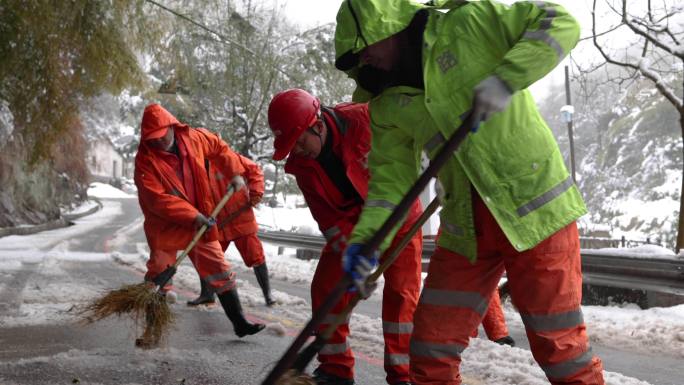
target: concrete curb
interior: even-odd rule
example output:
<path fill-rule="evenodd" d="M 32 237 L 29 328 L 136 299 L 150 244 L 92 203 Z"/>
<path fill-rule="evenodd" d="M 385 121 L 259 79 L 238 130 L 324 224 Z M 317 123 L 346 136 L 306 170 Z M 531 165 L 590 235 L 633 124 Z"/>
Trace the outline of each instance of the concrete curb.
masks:
<path fill-rule="evenodd" d="M 100 200 L 96 198 L 89 198 L 97 202 L 97 205 L 90 209 L 84 212 L 76 214 L 66 214 L 56 220 L 37 225 L 31 226 L 12 227 L 0 228 L 0 238 L 5 236 L 14 235 L 29 235 L 44 231 L 67 227 L 73 224 L 72 221 L 94 213 L 102 208 L 102 204 Z"/>

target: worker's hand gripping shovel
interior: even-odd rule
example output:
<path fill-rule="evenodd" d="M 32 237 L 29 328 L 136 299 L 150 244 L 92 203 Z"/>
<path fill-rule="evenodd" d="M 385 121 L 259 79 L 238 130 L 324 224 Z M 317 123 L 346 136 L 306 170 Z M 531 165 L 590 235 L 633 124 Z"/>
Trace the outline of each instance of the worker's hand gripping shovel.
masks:
<path fill-rule="evenodd" d="M 417 180 L 383 224 L 368 242 L 364 244 L 359 254 L 367 256 L 372 255 L 378 248 L 384 239 L 391 231 L 404 217 L 413 203 L 427 186 L 429 182 L 450 159 L 471 130 L 473 123 L 473 115 L 469 114 L 459 127 L 443 145 L 430 164 Z M 287 370 L 291 368 L 297 358 L 297 353 L 308 339 L 315 331 L 353 282 L 349 275 L 345 275 L 332 290 L 321 305 L 313 314 L 311 318 L 263 382 L 262 385 L 275 385 L 277 381 Z"/>

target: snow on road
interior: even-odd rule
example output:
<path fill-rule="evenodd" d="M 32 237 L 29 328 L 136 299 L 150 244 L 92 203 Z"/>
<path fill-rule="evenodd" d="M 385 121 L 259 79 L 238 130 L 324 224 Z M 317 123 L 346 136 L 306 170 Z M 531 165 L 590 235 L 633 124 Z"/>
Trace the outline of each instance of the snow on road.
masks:
<path fill-rule="evenodd" d="M 606 306 L 583 306 L 588 330 L 592 340 L 623 347 L 632 351 L 655 352 L 659 354 L 684 358 L 684 305 L 668 308 L 655 308 L 643 310 L 631 305 Z M 60 263 L 67 260 L 97 261 L 108 258 L 144 272 L 147 255 L 147 248 L 141 248 L 138 253 L 67 253 L 69 239 L 108 222 L 121 211 L 120 203 L 105 199 L 103 209 L 92 215 L 76 220 L 74 226 L 23 237 L 11 236 L 0 238 L 0 278 L 8 278 L 25 263 L 41 263 L 41 274 L 60 275 Z M 487 384 L 499 385 L 514 384 L 548 384 L 546 379 L 529 352 L 523 349 L 497 345 L 484 339 L 472 339 L 470 348 L 463 354 L 462 370 L 465 375 L 486 379 Z M 22 293 L 23 303 L 19 311 L 13 314 L 0 314 L 0 327 L 46 323 L 55 324 L 74 321 L 73 316 L 65 311 L 73 305 L 92 299 L 97 292 L 109 288 L 75 287 L 69 282 L 51 283 L 48 291 L 52 294 L 45 296 L 46 288 L 25 287 Z M 309 285 L 316 267 L 317 260 L 304 261 L 293 258 L 291 254 L 277 255 L 277 248 L 265 245 L 270 273 L 274 279 L 275 297 L 283 304 L 272 310 L 296 322 L 305 323 L 310 315 L 310 306 L 307 300 L 277 290 L 279 281 L 286 281 L 304 286 Z M 378 361 L 383 357 L 382 338 L 382 323 L 380 319 L 357 314 L 352 317 L 352 345 L 357 352 Z M 315 228 L 307 209 L 287 208 L 273 209 L 261 207 L 257 214 L 260 219 L 271 217 L 294 228 Z M 195 292 L 199 290 L 197 274 L 188 262 L 181 265 L 173 281 L 178 288 Z M 260 289 L 243 280 L 239 280 L 240 294 L 245 306 L 262 306 L 263 298 Z M 611 385 L 646 385 L 649 383 L 606 371 L 606 382 Z M 123 244 L 135 230 L 142 231 L 140 221 L 118 230 L 114 237 L 116 244 Z M 252 274 L 244 265 L 236 250 L 231 248 L 227 252 L 229 260 L 239 274 Z M 505 308 L 507 322 L 520 324 L 520 319 L 509 304 Z M 370 301 L 379 301 L 376 293 Z"/>
<path fill-rule="evenodd" d="M 137 199 L 137 195 L 129 194 L 108 184 L 96 182 L 90 184 L 90 186 L 87 192 L 88 196 L 100 198 L 104 199 L 109 198 L 120 198 Z"/>

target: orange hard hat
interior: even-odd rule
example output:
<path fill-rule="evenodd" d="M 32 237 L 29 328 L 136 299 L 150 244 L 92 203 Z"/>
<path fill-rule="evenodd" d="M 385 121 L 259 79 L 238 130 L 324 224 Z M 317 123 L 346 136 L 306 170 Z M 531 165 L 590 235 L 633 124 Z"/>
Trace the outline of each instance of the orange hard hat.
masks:
<path fill-rule="evenodd" d="M 280 160 L 286 157 L 294 147 L 296 142 L 300 135 L 315 123 L 319 116 L 320 112 L 320 102 L 316 97 L 301 89 L 289 89 L 276 94 L 271 100 L 268 111 L 268 119 L 269 125 L 275 137 L 274 144 L 275 151 L 272 157 L 275 160 Z"/>

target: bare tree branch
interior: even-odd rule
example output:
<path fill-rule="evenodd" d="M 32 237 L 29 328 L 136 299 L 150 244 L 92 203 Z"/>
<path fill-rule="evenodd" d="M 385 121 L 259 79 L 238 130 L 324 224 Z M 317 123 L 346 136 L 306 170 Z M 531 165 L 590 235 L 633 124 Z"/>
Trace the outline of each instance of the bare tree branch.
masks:
<path fill-rule="evenodd" d="M 643 37 L 648 41 L 658 47 L 668 52 L 673 55 L 684 59 L 684 52 L 680 52 L 669 45 L 665 44 L 661 41 L 655 36 L 650 33 L 639 28 L 638 27 L 634 20 L 629 18 L 627 11 L 627 0 L 622 0 L 622 17 L 623 23 L 629 27 L 634 33 Z"/>
<path fill-rule="evenodd" d="M 596 6 L 597 0 L 593 0 L 592 15 L 592 40 L 594 45 L 598 50 L 601 54 L 606 62 L 617 65 L 625 67 L 630 67 L 635 69 L 639 69 L 630 63 L 625 62 L 621 62 L 613 59 L 605 52 L 603 48 L 598 42 L 596 30 Z"/>
<path fill-rule="evenodd" d="M 622 0 L 622 24 L 626 25 L 636 34 L 643 37 L 645 40 L 641 60 L 636 64 L 625 61 L 620 61 L 613 58 L 605 51 L 602 45 L 598 42 L 596 30 L 596 11 L 597 0 L 594 0 L 592 10 L 592 32 L 594 45 L 599 51 L 607 63 L 629 68 L 635 71 L 634 76 L 637 72 L 652 81 L 663 96 L 675 106 L 679 111 L 684 107 L 682 99 L 677 96 L 672 88 L 668 87 L 664 82 L 657 70 L 653 69 L 646 57 L 647 56 L 649 43 L 654 45 L 670 53 L 674 56 L 680 57 L 671 47 L 661 42 L 654 36 L 636 27 L 634 23 L 629 20 L 627 9 L 627 0 Z M 627 80 L 633 81 L 635 77 L 631 76 L 627 79 L 623 79 L 619 80 L 619 84 L 623 84 Z M 617 10 L 608 3 L 609 8 L 615 11 Z M 650 1 L 649 3 L 649 13 L 650 11 Z M 681 55 L 683 60 L 684 55 Z"/>

